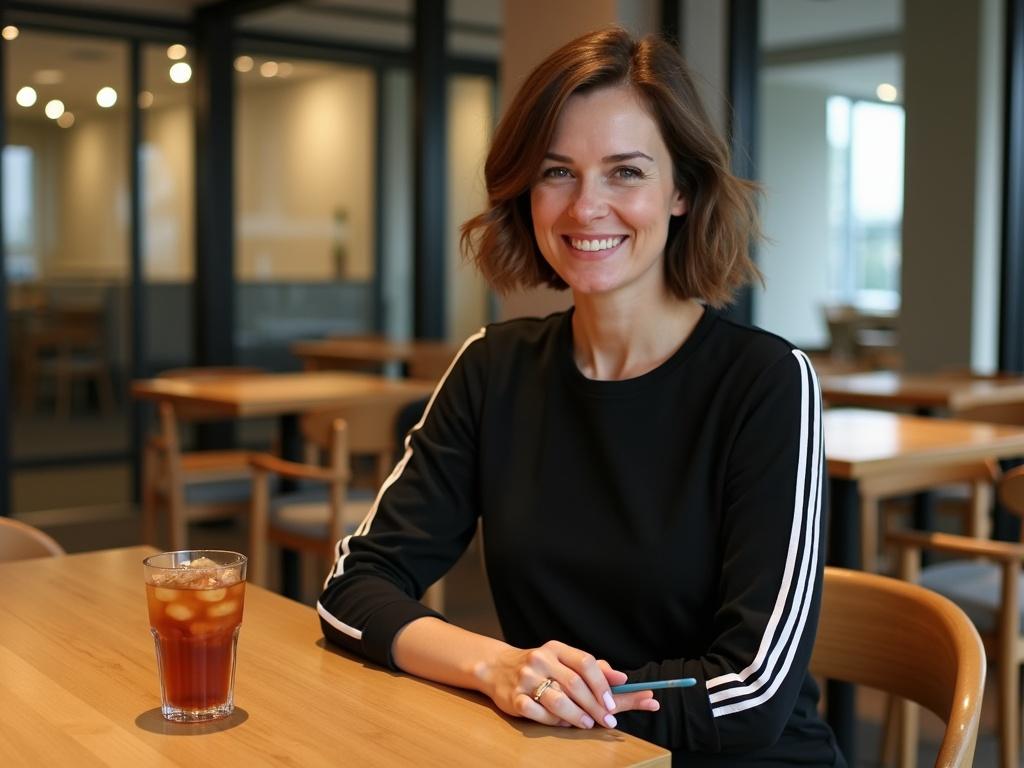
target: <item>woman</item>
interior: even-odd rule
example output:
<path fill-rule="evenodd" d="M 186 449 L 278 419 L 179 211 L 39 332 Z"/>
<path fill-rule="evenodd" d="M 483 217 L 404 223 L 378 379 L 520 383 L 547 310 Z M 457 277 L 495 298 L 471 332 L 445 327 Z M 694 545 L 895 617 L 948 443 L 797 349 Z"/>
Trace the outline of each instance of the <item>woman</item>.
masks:
<path fill-rule="evenodd" d="M 758 274 L 746 251 L 756 229 L 752 186 L 730 175 L 725 147 L 710 128 L 687 70 L 675 50 L 651 37 L 637 42 L 614 27 L 581 37 L 554 53 L 529 76 L 500 124 L 485 169 L 491 207 L 463 227 L 463 242 L 496 289 L 545 284 L 572 290 L 574 309 L 542 319 L 520 319 L 489 326 L 467 340 L 406 442 L 406 451 L 359 530 L 344 540 L 318 606 L 325 637 L 382 665 L 487 694 L 505 713 L 560 727 L 618 727 L 686 755 L 684 765 L 843 765 L 830 731 L 817 715 L 818 690 L 807 672 L 820 600 L 823 459 L 818 386 L 806 357 L 776 336 L 729 322 L 714 310 Z M 461 630 L 415 601 L 464 551 L 481 519 L 488 574 L 505 642 Z M 697 678 L 692 688 L 612 695 L 612 684 L 680 677 Z"/>

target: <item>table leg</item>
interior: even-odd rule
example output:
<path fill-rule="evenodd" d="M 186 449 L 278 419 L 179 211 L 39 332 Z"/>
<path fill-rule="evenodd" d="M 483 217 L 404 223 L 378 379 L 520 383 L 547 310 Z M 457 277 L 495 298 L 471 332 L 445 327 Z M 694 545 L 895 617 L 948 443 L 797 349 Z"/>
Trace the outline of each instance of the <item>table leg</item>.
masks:
<path fill-rule="evenodd" d="M 927 491 L 914 494 L 913 501 L 912 522 L 913 528 L 919 531 L 931 532 L 936 530 L 935 521 L 935 493 Z M 932 564 L 934 560 L 934 553 L 925 549 L 921 554 L 921 563 L 922 567 Z"/>
<path fill-rule="evenodd" d="M 297 414 L 285 414 L 280 419 L 279 425 L 281 442 L 282 458 L 293 461 L 302 461 L 302 439 L 299 427 L 299 420 Z M 282 547 L 280 551 L 280 566 L 283 594 L 290 599 L 296 600 L 300 599 L 300 589 L 299 556 L 295 551 Z M 283 493 L 293 492 L 297 490 L 297 484 L 294 480 L 281 478 L 279 489 Z"/>
<path fill-rule="evenodd" d="M 856 481 L 839 478 L 830 478 L 830 516 L 828 521 L 829 565 L 854 569 L 860 569 L 860 541 L 859 496 Z M 834 732 L 838 746 L 845 757 L 848 765 L 853 766 L 856 760 L 855 749 L 856 739 L 855 687 L 851 684 L 828 679 L 826 684 L 827 696 L 827 720 Z"/>

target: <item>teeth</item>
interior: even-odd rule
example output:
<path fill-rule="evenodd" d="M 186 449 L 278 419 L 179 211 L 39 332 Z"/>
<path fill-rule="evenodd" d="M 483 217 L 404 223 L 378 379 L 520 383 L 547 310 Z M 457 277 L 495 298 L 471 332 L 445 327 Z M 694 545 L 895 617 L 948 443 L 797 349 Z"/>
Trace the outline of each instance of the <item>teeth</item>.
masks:
<path fill-rule="evenodd" d="M 577 250 L 593 252 L 613 248 L 620 244 L 624 238 L 621 236 L 596 240 L 584 240 L 572 238 L 571 243 L 572 247 Z"/>

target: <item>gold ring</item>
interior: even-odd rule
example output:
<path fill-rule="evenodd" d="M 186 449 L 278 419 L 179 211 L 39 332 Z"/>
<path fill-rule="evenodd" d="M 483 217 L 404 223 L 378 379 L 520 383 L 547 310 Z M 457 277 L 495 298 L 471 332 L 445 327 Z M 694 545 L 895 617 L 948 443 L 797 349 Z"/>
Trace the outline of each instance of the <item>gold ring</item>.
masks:
<path fill-rule="evenodd" d="M 532 697 L 534 701 L 539 703 L 542 696 L 547 689 L 554 684 L 555 681 L 551 678 L 547 678 L 539 684 L 535 689 Z"/>

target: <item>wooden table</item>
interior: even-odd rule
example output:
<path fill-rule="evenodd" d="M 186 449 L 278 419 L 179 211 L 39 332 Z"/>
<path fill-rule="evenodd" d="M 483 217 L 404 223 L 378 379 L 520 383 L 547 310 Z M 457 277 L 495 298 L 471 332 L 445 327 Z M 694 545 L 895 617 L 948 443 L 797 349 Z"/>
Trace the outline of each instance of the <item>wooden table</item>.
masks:
<path fill-rule="evenodd" d="M 898 474 L 916 468 L 938 467 L 968 462 L 1024 455 L 1024 429 L 983 423 L 934 418 L 874 410 L 831 409 L 824 412 L 825 449 L 830 480 L 829 564 L 860 569 L 860 524 L 858 482 L 870 477 Z M 854 712 L 852 686 L 830 683 L 828 697 L 830 722 L 848 762 L 854 764 Z"/>
<path fill-rule="evenodd" d="M 429 397 L 436 385 L 432 382 L 412 379 L 390 379 L 378 375 L 338 371 L 275 373 L 246 377 L 204 378 L 159 378 L 133 381 L 131 388 L 132 395 L 140 399 L 169 402 L 203 409 L 210 418 L 279 417 L 282 456 L 300 462 L 303 454 L 298 415 L 306 411 L 384 402 L 401 405 Z M 286 550 L 282 550 L 282 573 L 285 593 L 293 597 L 298 593 L 298 560 Z"/>
<path fill-rule="evenodd" d="M 275 373 L 248 377 L 236 377 L 220 379 L 187 379 L 159 378 L 133 381 L 131 391 L 135 398 L 202 406 L 214 416 L 229 418 L 290 415 L 316 409 L 356 405 L 384 400 L 389 402 L 402 403 L 429 396 L 436 385 L 432 382 L 412 379 L 391 379 L 376 375 L 341 371 Z"/>
<path fill-rule="evenodd" d="M 328 370 L 370 365 L 379 366 L 389 363 L 402 363 L 410 376 L 434 379 L 440 378 L 457 352 L 459 346 L 444 341 L 422 340 L 398 341 L 380 337 L 359 337 L 355 338 L 334 338 L 295 342 L 291 347 L 291 352 L 302 360 L 306 370 Z"/>
<path fill-rule="evenodd" d="M 831 406 L 851 406 L 881 408 L 912 408 L 920 413 L 940 410 L 953 411 L 966 407 L 1024 402 L 1024 377 L 986 378 L 980 377 L 947 375 L 906 374 L 887 371 L 840 374 L 825 374 L 820 377 L 822 396 Z"/>
<path fill-rule="evenodd" d="M 586 768 L 671 765 L 667 751 L 618 731 L 554 729 L 503 716 L 482 696 L 378 669 L 324 644 L 314 610 L 248 584 L 242 630 L 239 639 L 235 713 L 225 720 L 193 725 L 168 723 L 160 715 L 158 681 L 153 643 L 149 631 L 141 561 L 152 549 L 139 547 L 0 565 L 0 754 L 5 765 L 245 766 L 258 765 L 317 766 L 576 766 Z"/>

